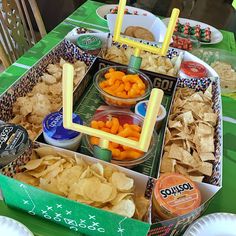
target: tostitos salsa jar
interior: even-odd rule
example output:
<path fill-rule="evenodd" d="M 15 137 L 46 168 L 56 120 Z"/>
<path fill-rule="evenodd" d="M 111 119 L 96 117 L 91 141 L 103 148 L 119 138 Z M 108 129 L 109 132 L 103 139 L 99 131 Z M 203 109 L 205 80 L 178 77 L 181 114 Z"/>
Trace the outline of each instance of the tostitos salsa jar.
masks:
<path fill-rule="evenodd" d="M 154 215 L 155 215 L 162 220 L 165 220 L 177 217 L 188 213 L 194 210 L 200 206 L 201 202 L 201 195 L 199 190 L 195 184 L 188 178 L 184 176 L 179 174 L 172 173 L 170 174 L 165 174 L 160 177 L 157 181 L 154 189 L 153 196 L 153 201 Z"/>

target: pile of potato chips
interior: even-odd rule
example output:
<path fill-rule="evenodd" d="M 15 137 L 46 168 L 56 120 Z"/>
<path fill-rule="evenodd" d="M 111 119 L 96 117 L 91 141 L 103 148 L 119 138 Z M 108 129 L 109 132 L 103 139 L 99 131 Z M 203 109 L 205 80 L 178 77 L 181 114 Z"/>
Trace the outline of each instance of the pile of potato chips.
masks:
<path fill-rule="evenodd" d="M 36 138 L 42 127 L 42 122 L 45 116 L 52 112 L 57 111 L 62 105 L 62 67 L 65 62 L 61 57 L 60 63 L 54 64 L 49 64 L 47 67 L 47 72 L 49 73 L 44 73 L 41 77 L 39 82 L 34 86 L 33 90 L 24 97 L 19 97 L 13 105 L 13 110 L 14 118 L 11 120 L 9 122 L 21 125 L 28 131 L 29 136 L 32 140 Z M 77 60 L 74 64 L 75 74 L 74 81 L 74 85 L 78 84 L 78 83 L 83 77 L 86 71 L 86 63 Z"/>
<path fill-rule="evenodd" d="M 133 217 L 142 220 L 148 210 L 149 202 L 145 197 L 135 196 L 134 187 L 134 180 L 128 177 L 123 173 L 107 165 L 106 166 L 99 163 L 87 163 L 81 158 L 77 158 L 64 153 L 50 147 L 41 147 L 34 150 L 31 159 L 26 165 L 21 168 L 23 172 L 15 174 L 14 178 L 26 183 L 56 194 L 69 198 L 73 200 L 93 206 L 128 217 Z"/>
<path fill-rule="evenodd" d="M 155 72 L 172 76 L 176 76 L 177 72 L 177 70 L 174 66 L 175 56 L 171 61 L 169 58 L 160 56 L 156 54 L 148 53 L 150 52 L 141 51 L 140 57 L 142 57 L 142 60 L 141 69 L 143 69 Z M 129 62 L 130 57 L 134 54 L 134 50 L 131 46 L 126 49 L 122 48 L 118 48 L 115 46 L 111 46 L 111 47 L 107 49 L 107 51 L 103 57 L 108 60 L 127 65 Z"/>
<path fill-rule="evenodd" d="M 169 118 L 168 127 L 166 133 L 164 153 L 161 165 L 161 173 L 176 172 L 190 177 L 194 181 L 202 182 L 205 177 L 209 177 L 212 175 L 213 163 L 215 159 L 214 152 L 215 151 L 214 140 L 215 127 L 217 122 L 217 115 L 212 108 L 212 88 L 210 85 L 205 92 L 195 92 L 194 90 L 187 88 L 178 88 L 175 97 L 172 110 Z"/>

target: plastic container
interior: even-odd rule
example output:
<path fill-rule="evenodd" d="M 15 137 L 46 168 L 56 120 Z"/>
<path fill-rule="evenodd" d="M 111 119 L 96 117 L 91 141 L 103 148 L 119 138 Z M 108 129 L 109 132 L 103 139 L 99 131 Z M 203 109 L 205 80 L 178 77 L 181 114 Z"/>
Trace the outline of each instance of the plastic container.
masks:
<path fill-rule="evenodd" d="M 19 158 L 21 156 L 28 152 L 31 147 L 31 142 L 29 139 L 27 131 L 21 126 L 19 125 L 4 123 L 3 122 L 0 126 L 0 168 Z"/>
<path fill-rule="evenodd" d="M 107 111 L 102 111 L 95 114 L 93 118 L 87 124 L 89 127 L 92 120 L 101 121 L 108 121 L 112 117 L 116 117 L 118 118 L 121 125 L 124 125 L 125 123 L 132 124 L 136 124 L 140 126 L 142 126 L 143 120 L 143 118 L 131 112 L 125 111 L 109 110 L 105 110 Z M 148 151 L 141 157 L 137 159 L 125 160 L 116 160 L 112 158 L 111 162 L 120 166 L 128 167 L 132 167 L 142 163 L 150 158 L 154 152 L 157 140 L 157 134 L 155 130 L 154 130 Z M 84 135 L 84 139 L 86 147 L 87 147 L 91 154 L 93 154 L 93 146 L 90 142 L 89 137 L 88 135 Z"/>
<path fill-rule="evenodd" d="M 97 56 L 100 52 L 102 47 L 102 43 L 101 39 L 93 35 L 85 35 L 87 34 L 79 36 L 76 42 L 79 47 L 84 51 L 90 54 Z"/>
<path fill-rule="evenodd" d="M 183 61 L 181 64 L 179 74 L 180 78 L 202 78 L 207 77 L 207 70 L 202 64 L 192 61 Z"/>
<path fill-rule="evenodd" d="M 102 69 L 97 72 L 94 77 L 94 84 L 97 90 L 99 91 L 100 95 L 106 104 L 113 106 L 120 107 L 130 107 L 134 106 L 138 102 L 142 100 L 143 100 L 149 96 L 152 88 L 152 83 L 148 76 L 138 70 L 133 69 L 129 68 L 126 66 L 110 66 Z M 138 74 L 144 83 L 146 87 L 145 92 L 143 95 L 133 98 L 123 98 L 115 96 L 112 95 L 106 92 L 101 88 L 99 84 L 103 81 L 105 80 L 105 79 L 104 75 L 107 73 L 110 68 L 112 68 L 118 71 L 122 71 L 123 72 L 127 75 L 128 74 Z"/>
<path fill-rule="evenodd" d="M 63 126 L 63 117 L 62 112 L 54 112 L 45 117 L 43 121 L 43 135 L 46 142 L 51 145 L 67 149 L 69 150 L 76 151 L 78 148 L 81 140 L 82 134 L 78 132 L 71 130 L 65 129 Z M 79 116 L 80 115 L 74 114 L 73 115 L 73 122 L 79 124 L 83 125 L 83 122 Z"/>
<path fill-rule="evenodd" d="M 236 53 L 229 52 L 221 49 L 209 48 L 205 48 L 201 49 L 193 50 L 191 53 L 199 58 L 211 66 L 217 72 L 220 77 L 221 83 L 221 89 L 222 93 L 235 93 L 236 91 Z M 214 65 L 216 62 L 225 63 L 231 66 L 228 66 L 224 65 L 222 69 L 218 66 Z"/>
<path fill-rule="evenodd" d="M 199 190 L 192 180 L 180 174 L 171 173 L 169 174 L 165 174 L 160 177 L 157 181 L 153 193 L 153 207 L 154 212 L 160 219 L 165 220 L 177 217 L 191 212 L 200 206 L 201 202 L 201 194 Z"/>
<path fill-rule="evenodd" d="M 146 114 L 147 104 L 148 106 L 148 100 L 144 100 L 146 101 L 142 101 L 136 104 L 135 109 L 135 114 L 136 114 L 144 118 Z M 156 127 L 155 125 L 156 130 L 160 130 L 162 123 L 163 119 L 164 120 L 166 116 L 166 110 L 164 106 L 162 104 L 160 107 L 159 113 L 157 117 L 156 123 Z"/>

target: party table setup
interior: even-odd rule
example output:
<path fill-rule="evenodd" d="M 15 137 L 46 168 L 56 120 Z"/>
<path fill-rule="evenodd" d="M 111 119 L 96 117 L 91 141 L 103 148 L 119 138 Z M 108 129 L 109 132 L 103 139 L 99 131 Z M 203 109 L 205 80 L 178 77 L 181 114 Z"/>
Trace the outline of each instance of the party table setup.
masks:
<path fill-rule="evenodd" d="M 236 163 L 236 43 L 233 32 L 223 31 L 204 23 L 179 17 L 180 13 L 179 9 L 173 9 L 171 15 L 167 18 L 158 17 L 145 10 L 125 5 L 127 0 L 120 0 L 118 4 L 105 4 L 88 0 L 9 67 L 0 74 L 0 187 L 1 191 L 0 210 L 0 235 L 70 236 L 81 235 L 141 235 L 193 235 L 236 235 L 234 228 L 236 221 L 236 188 L 234 183 Z"/>

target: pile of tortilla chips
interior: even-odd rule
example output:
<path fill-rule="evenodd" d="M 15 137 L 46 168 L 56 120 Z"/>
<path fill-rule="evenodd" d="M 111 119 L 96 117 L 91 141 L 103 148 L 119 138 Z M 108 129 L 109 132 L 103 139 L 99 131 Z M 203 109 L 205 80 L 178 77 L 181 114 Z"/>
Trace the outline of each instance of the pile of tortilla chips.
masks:
<path fill-rule="evenodd" d="M 26 183 L 56 194 L 60 195 L 85 204 L 96 207 L 128 217 L 133 217 L 142 220 L 147 212 L 150 201 L 143 197 L 135 196 L 134 187 L 134 180 L 128 177 L 123 173 L 107 165 L 106 166 L 99 163 L 95 163 L 91 164 L 86 162 L 81 158 L 74 157 L 60 151 L 60 152 L 50 147 L 41 147 L 34 150 L 31 160 L 21 168 L 23 172 L 15 174 L 14 178 Z"/>
<path fill-rule="evenodd" d="M 204 92 L 195 92 L 194 90 L 187 88 L 178 88 L 173 105 L 172 111 L 169 118 L 168 127 L 166 133 L 164 153 L 161 165 L 161 173 L 176 172 L 189 177 L 195 181 L 202 182 L 205 177 L 209 177 L 212 175 L 213 163 L 215 159 L 214 152 L 215 151 L 214 140 L 215 127 L 217 122 L 217 115 L 212 108 L 212 87 L 211 86 Z"/>

